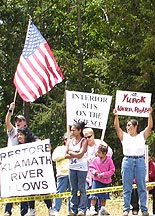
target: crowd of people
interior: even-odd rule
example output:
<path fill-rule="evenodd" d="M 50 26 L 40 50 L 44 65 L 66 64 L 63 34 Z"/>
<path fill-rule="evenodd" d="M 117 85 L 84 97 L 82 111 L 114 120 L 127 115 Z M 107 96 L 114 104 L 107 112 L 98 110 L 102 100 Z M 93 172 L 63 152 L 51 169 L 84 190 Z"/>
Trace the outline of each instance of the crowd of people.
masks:
<path fill-rule="evenodd" d="M 7 145 L 8 147 L 13 146 L 20 144 L 35 142 L 35 141 L 39 140 L 39 138 L 31 132 L 27 125 L 26 119 L 23 115 L 19 115 L 15 116 L 14 121 L 15 125 L 14 126 L 11 122 L 11 118 L 14 111 L 15 105 L 15 104 L 16 103 L 12 102 L 9 107 L 8 111 L 5 118 L 5 122 L 7 131 L 8 141 Z M 20 213 L 21 216 L 34 216 L 35 214 L 35 201 L 30 201 L 28 202 L 21 202 Z M 12 215 L 12 211 L 13 203 L 6 203 L 5 205 L 4 216 L 8 216 Z M 44 200 L 45 203 L 48 209 L 49 216 L 53 216 L 52 200 L 48 199 L 50 200 Z"/>
<path fill-rule="evenodd" d="M 110 199 L 110 195 L 109 192 L 105 192 L 87 195 L 85 190 L 92 189 L 105 188 L 111 186 L 112 178 L 115 172 L 115 166 L 112 158 L 113 152 L 111 148 L 104 141 L 95 139 L 93 128 L 86 128 L 84 122 L 75 122 L 71 127 L 70 133 L 64 133 L 62 145 L 56 147 L 53 151 L 51 157 L 56 164 L 56 193 L 61 193 L 68 191 L 72 194 L 68 199 L 68 204 L 67 208 L 68 212 L 68 216 L 81 216 L 85 215 L 89 216 L 96 215 L 110 215 L 106 208 L 106 200 Z M 119 119 L 116 110 L 113 110 L 114 118 L 114 126 L 116 133 L 122 144 L 123 152 L 124 157 L 123 157 L 121 170 L 123 189 L 123 216 L 128 216 L 130 211 L 130 206 L 132 205 L 132 211 L 133 215 L 138 214 L 140 208 L 143 216 L 149 216 L 147 205 L 147 193 L 145 177 L 146 177 L 145 150 L 145 143 L 147 138 L 150 134 L 153 126 L 152 113 L 151 107 L 148 119 L 148 123 L 146 127 L 143 131 L 139 132 L 138 127 L 138 121 L 134 119 L 128 120 L 126 124 L 126 132 L 122 130 L 119 124 Z M 5 122 L 7 130 L 8 140 L 8 147 L 21 144 L 37 141 L 39 138 L 33 134 L 27 125 L 25 117 L 21 115 L 16 116 L 14 120 L 15 126 L 11 122 L 11 118 L 15 107 L 15 103 L 11 103 L 5 118 Z M 62 203 L 62 198 L 55 198 L 52 200 L 44 200 L 47 207 L 49 216 L 59 216 Z M 31 201 L 27 202 L 21 202 L 20 213 L 21 216 L 35 216 L 35 201 Z M 155 181 L 155 167 L 151 157 L 149 160 L 149 181 Z M 8 216 L 12 215 L 13 203 L 6 203 L 5 206 L 4 216 Z M 153 214 L 155 214 L 155 189 L 151 188 L 149 192 L 153 197 Z M 136 183 L 137 188 L 132 190 L 132 183 Z"/>

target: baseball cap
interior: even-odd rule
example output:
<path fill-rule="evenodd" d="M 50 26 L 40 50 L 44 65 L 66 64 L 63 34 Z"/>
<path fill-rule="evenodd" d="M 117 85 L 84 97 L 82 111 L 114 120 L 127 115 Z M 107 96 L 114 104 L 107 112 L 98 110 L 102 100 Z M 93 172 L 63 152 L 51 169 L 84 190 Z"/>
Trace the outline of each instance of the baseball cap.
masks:
<path fill-rule="evenodd" d="M 25 117 L 22 115 L 18 115 L 16 116 L 15 117 L 15 121 L 20 120 L 26 121 Z"/>

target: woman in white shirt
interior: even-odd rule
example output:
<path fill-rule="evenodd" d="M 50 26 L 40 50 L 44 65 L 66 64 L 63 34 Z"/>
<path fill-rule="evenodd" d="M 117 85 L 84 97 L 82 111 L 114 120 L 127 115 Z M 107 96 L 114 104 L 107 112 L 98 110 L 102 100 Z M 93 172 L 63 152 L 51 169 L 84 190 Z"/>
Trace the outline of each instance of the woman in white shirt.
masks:
<path fill-rule="evenodd" d="M 123 209 L 123 216 L 128 216 L 130 209 L 130 204 L 132 188 L 133 179 L 135 178 L 139 197 L 140 201 L 140 207 L 142 212 L 142 216 L 149 216 L 148 210 L 146 206 L 146 201 L 147 197 L 146 192 L 145 178 L 146 174 L 146 168 L 144 155 L 145 153 L 145 142 L 147 138 L 150 134 L 153 126 L 152 113 L 152 108 L 150 108 L 150 112 L 149 114 L 147 127 L 142 131 L 139 134 L 137 129 L 138 127 L 138 121 L 134 119 L 129 120 L 126 125 L 126 131 L 128 132 L 124 132 L 121 128 L 120 129 L 118 116 L 115 109 L 114 109 L 113 113 L 115 116 L 114 121 L 114 125 L 117 135 L 120 140 L 122 144 L 124 157 L 122 163 L 121 172 L 122 176 L 123 188 L 123 198 L 124 202 Z"/>
<path fill-rule="evenodd" d="M 64 157 L 69 159 L 69 178 L 71 189 L 71 197 L 70 199 L 71 211 L 70 215 L 76 215 L 81 216 L 85 215 L 86 210 L 87 206 L 87 198 L 85 186 L 86 178 L 88 169 L 87 158 L 87 140 L 88 139 L 84 138 L 83 131 L 85 124 L 84 122 L 76 122 L 71 128 L 71 133 L 73 138 L 68 141 L 66 147 L 66 157 Z M 80 196 L 78 197 L 77 191 L 78 192 L 79 191 L 80 192 Z"/>

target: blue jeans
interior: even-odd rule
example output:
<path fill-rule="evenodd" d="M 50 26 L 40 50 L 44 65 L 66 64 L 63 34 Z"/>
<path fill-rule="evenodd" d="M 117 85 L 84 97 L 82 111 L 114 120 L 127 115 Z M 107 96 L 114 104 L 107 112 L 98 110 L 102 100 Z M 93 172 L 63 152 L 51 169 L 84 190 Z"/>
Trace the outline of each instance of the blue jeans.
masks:
<path fill-rule="evenodd" d="M 28 211 L 28 203 L 26 202 L 21 202 L 21 207 L 20 212 L 21 216 L 24 216 Z"/>
<path fill-rule="evenodd" d="M 132 186 L 133 180 L 135 177 L 136 181 L 136 182 L 138 194 L 140 201 L 140 208 L 142 212 L 145 211 L 147 211 L 146 202 L 147 197 L 146 193 L 146 189 L 145 180 L 146 170 L 145 161 L 143 157 L 141 158 L 130 158 L 124 157 L 122 162 L 122 166 L 121 170 L 123 187 L 123 200 L 124 202 L 123 207 L 123 211 L 130 211 L 130 199 L 131 201 Z"/>
<path fill-rule="evenodd" d="M 69 192 L 70 190 L 70 186 L 69 179 L 68 175 L 66 176 L 61 176 L 57 177 L 57 188 L 56 193 L 61 193 L 67 191 L 67 188 Z M 56 198 L 53 200 L 54 206 L 54 211 L 55 209 L 58 213 L 60 210 L 62 202 L 62 198 Z M 72 211 L 70 209 L 70 196 L 68 199 L 68 212 Z"/>
<path fill-rule="evenodd" d="M 20 211 L 21 216 L 24 216 L 28 211 L 28 203 L 26 202 L 21 202 Z M 12 212 L 12 210 L 11 212 L 13 205 L 13 203 L 6 203 L 5 208 L 5 212 L 8 212 L 11 216 Z"/>
<path fill-rule="evenodd" d="M 97 199 L 96 202 L 95 207 L 95 211 L 98 212 L 101 206 L 100 204 L 100 200 Z M 90 209 L 91 203 L 91 199 L 89 199 L 89 196 L 91 195 L 87 195 L 87 209 Z M 89 185 L 87 181 L 85 185 L 86 190 L 93 188 L 90 186 Z"/>
<path fill-rule="evenodd" d="M 71 199 L 70 197 L 71 212 L 75 213 L 76 214 L 80 211 L 84 212 L 85 214 L 87 207 L 87 198 L 85 186 L 86 179 L 87 173 L 87 171 L 85 171 L 71 170 L 70 168 L 69 173 L 69 177 L 71 189 Z M 78 197 L 77 193 L 78 191 L 80 192 L 80 196 Z"/>
<path fill-rule="evenodd" d="M 13 205 L 13 203 L 7 203 L 5 204 L 5 208 L 4 212 L 9 212 L 7 213 L 12 214 L 12 210 L 11 212 Z"/>

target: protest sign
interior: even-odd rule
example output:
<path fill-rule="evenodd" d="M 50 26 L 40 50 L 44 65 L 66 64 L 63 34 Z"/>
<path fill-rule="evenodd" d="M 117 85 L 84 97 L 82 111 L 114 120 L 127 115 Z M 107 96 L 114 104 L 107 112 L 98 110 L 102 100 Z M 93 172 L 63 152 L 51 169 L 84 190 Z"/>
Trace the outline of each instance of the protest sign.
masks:
<path fill-rule="evenodd" d="M 118 115 L 132 116 L 143 117 L 148 117 L 149 115 L 150 108 L 151 104 L 151 93 L 134 92 L 130 91 L 124 91 L 118 90 L 116 91 L 115 108 L 116 110 Z"/>
<path fill-rule="evenodd" d="M 0 149 L 1 173 L 1 197 L 22 196 L 40 194 L 47 194 L 56 192 L 56 188 L 54 175 L 49 144 L 49 139 L 41 141 L 41 140 L 31 143 L 23 144 L 15 145 L 17 146 L 8 147 Z"/>
<path fill-rule="evenodd" d="M 83 121 L 85 122 L 87 127 L 89 127 L 101 129 L 106 129 L 106 126 L 108 118 L 111 103 L 112 97 L 113 96 L 88 93 L 72 91 L 66 91 L 66 103 L 67 121 L 67 125 L 74 125 L 72 124 L 76 122 L 74 121 Z"/>

